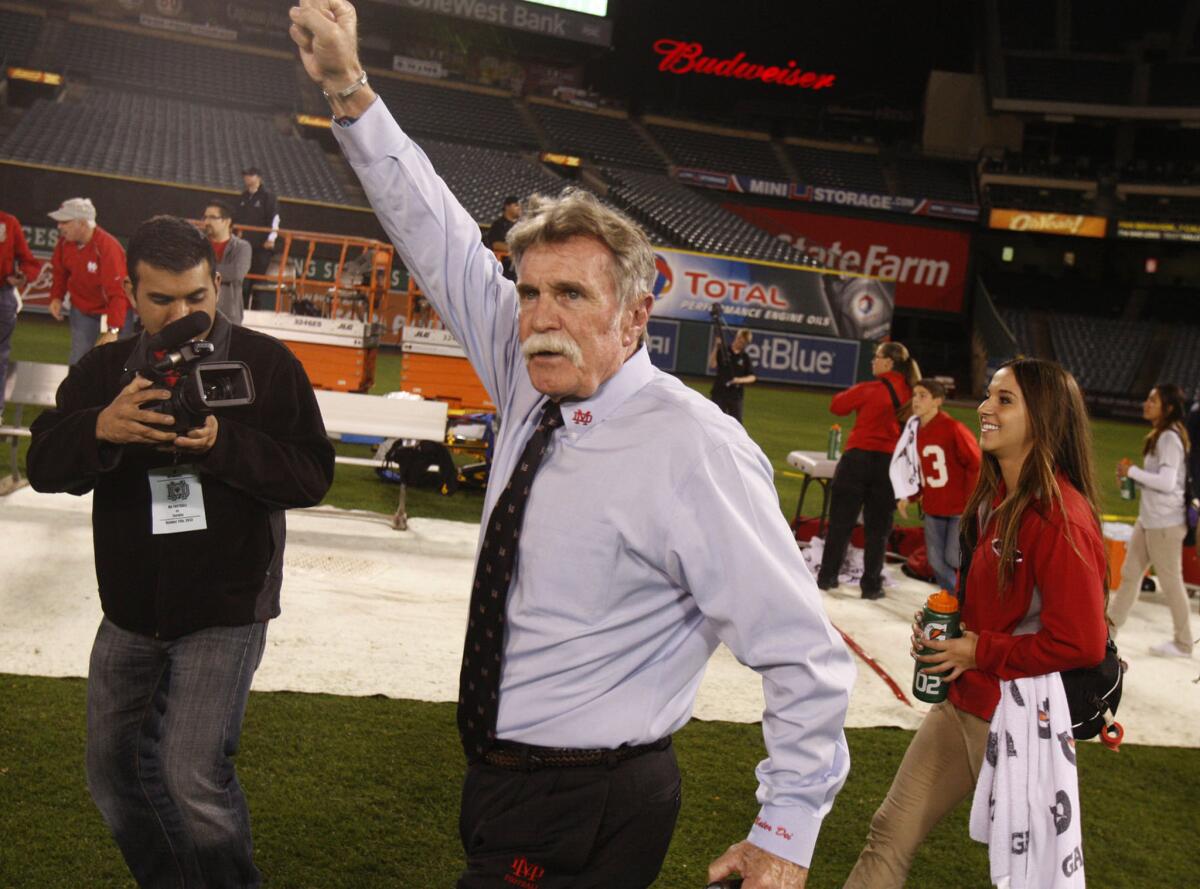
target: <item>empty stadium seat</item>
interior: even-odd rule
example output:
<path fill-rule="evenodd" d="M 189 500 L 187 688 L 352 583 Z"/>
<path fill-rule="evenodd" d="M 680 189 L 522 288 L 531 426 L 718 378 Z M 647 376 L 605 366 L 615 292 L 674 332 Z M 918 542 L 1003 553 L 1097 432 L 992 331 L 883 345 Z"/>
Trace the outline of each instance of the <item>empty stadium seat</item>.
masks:
<path fill-rule="evenodd" d="M 41 31 L 44 20 L 42 17 L 8 10 L 0 9 L 0 63 L 10 66 L 21 66 L 27 63 Z"/>
<path fill-rule="evenodd" d="M 1140 359 L 1149 349 L 1153 336 L 1153 325 L 1148 322 L 1135 322 L 1078 315 L 1054 314 L 1049 318 L 1049 328 L 1057 359 L 1074 374 L 1086 394 L 1130 395 L 1140 366 Z"/>
<path fill-rule="evenodd" d="M 215 108 L 166 98 L 91 90 L 84 101 L 59 103 L 38 100 L 0 146 L 0 157 L 67 168 L 91 170 L 153 180 L 222 188 L 241 188 L 240 170 L 249 162 L 259 165 L 270 188 L 280 196 L 346 204 L 346 197 L 317 144 L 281 134 L 270 119 L 242 111 Z"/>
<path fill-rule="evenodd" d="M 965 203 L 974 203 L 976 199 L 973 183 L 973 170 L 965 164 L 951 161 L 912 157 L 898 157 L 895 162 L 898 192 L 905 196 L 934 198 Z"/>
<path fill-rule="evenodd" d="M 1009 54 L 1005 58 L 1007 91 L 1010 98 L 1063 102 L 1116 105 L 1128 105 L 1132 103 L 1133 65 L 1127 62 L 1088 58 L 1032 56 Z"/>
<path fill-rule="evenodd" d="M 1190 395 L 1200 389 L 1200 327 L 1180 327 L 1175 331 L 1158 377 L 1160 382 L 1170 382 L 1179 385 Z M 1193 445 L 1200 446 L 1200 442 Z"/>
<path fill-rule="evenodd" d="M 559 106 L 531 103 L 531 108 L 545 132 L 550 150 L 559 151 L 584 157 L 603 165 L 631 167 L 662 171 L 664 167 L 663 162 L 627 119 L 575 110 Z"/>
<path fill-rule="evenodd" d="M 476 220 L 482 223 L 490 222 L 500 215 L 504 196 L 515 195 L 523 199 L 536 192 L 549 196 L 559 194 L 567 183 L 539 164 L 513 153 L 482 147 L 456 144 L 429 139 L 419 139 L 419 143 L 450 190 Z"/>
<path fill-rule="evenodd" d="M 71 21 L 55 46 L 68 76 L 81 73 L 93 82 L 122 90 L 135 89 L 205 102 L 212 105 L 294 110 L 298 103 L 295 64 L 284 58 L 185 42 L 85 24 Z"/>
<path fill-rule="evenodd" d="M 888 189 L 877 154 L 836 150 L 802 145 L 787 145 L 787 153 L 797 172 L 800 182 L 811 185 L 872 193 L 888 193 Z"/>
<path fill-rule="evenodd" d="M 777 180 L 785 180 L 789 178 L 767 141 L 751 139 L 649 123 L 646 128 L 678 166 L 730 173 L 737 173 Z"/>
<path fill-rule="evenodd" d="M 538 146 L 536 136 L 518 112 L 511 98 L 393 78 L 377 77 L 371 83 L 408 134 L 471 144 L 513 148 L 530 148 Z"/>
<path fill-rule="evenodd" d="M 607 168 L 605 174 L 611 185 L 609 198 L 638 221 L 664 245 L 685 247 L 701 252 L 796 264 L 803 264 L 803 257 L 790 244 L 759 229 L 700 194 L 663 175 L 625 169 Z"/>

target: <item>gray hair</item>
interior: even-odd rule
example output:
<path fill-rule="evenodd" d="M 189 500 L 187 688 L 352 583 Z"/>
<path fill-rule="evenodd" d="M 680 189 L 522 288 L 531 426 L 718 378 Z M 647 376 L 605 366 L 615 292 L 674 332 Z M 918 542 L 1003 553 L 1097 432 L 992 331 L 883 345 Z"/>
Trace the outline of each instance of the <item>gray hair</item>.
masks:
<path fill-rule="evenodd" d="M 523 253 L 536 245 L 562 243 L 574 237 L 588 237 L 596 239 L 608 249 L 613 258 L 611 266 L 614 289 L 623 306 L 630 307 L 639 299 L 652 293 L 656 273 L 654 253 L 648 237 L 639 226 L 622 213 L 603 204 L 591 192 L 568 186 L 557 199 L 534 194 L 526 200 L 520 220 L 510 230 L 507 240 L 515 265 L 519 265 Z"/>

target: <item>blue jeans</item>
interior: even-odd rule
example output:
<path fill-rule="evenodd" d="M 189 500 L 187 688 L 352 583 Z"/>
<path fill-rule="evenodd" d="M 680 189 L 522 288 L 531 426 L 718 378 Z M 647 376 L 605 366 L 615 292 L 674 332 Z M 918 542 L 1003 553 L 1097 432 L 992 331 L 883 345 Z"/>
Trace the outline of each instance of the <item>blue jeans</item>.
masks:
<path fill-rule="evenodd" d="M 236 889 L 261 886 L 261 875 L 254 864 L 248 808 L 233 767 L 251 682 L 265 647 L 266 624 L 203 629 L 175 640 L 163 641 L 121 629 L 104 617 L 91 654 L 88 682 L 86 767 L 89 790 L 140 887 L 150 889 Z"/>
<path fill-rule="evenodd" d="M 100 334 L 101 315 L 90 315 L 72 307 L 68 315 L 68 320 L 71 336 L 71 342 L 69 364 L 74 365 L 88 352 L 93 348 Z"/>
<path fill-rule="evenodd" d="M 961 563 L 959 532 L 960 516 L 935 516 L 927 514 L 924 519 L 924 530 L 927 558 L 940 587 L 951 592 L 956 589 L 956 575 Z"/>
<path fill-rule="evenodd" d="M 14 289 L 6 284 L 0 284 L 0 417 L 2 417 L 5 401 L 5 390 L 12 335 L 16 324 L 17 310 L 16 295 Z"/>

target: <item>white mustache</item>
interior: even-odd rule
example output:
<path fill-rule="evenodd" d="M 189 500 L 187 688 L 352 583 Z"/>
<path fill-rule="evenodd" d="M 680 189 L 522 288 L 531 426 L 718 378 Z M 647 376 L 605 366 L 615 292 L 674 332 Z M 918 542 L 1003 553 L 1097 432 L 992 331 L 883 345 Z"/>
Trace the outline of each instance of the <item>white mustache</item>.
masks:
<path fill-rule="evenodd" d="M 539 353 L 550 353 L 559 354 L 567 358 L 575 367 L 581 367 L 583 359 L 581 350 L 577 343 L 567 334 L 560 332 L 532 333 L 522 344 L 522 352 L 527 361 Z"/>

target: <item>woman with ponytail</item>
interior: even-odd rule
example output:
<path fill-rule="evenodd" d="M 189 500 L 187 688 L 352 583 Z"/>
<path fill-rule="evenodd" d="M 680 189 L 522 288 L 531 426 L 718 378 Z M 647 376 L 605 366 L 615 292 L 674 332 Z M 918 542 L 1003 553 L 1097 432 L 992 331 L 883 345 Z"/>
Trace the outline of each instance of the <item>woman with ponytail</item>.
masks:
<path fill-rule="evenodd" d="M 987 748 L 989 725 L 1000 699 L 1000 681 L 1094 666 L 1103 660 L 1107 638 L 1105 608 L 1107 568 L 1092 470 L 1090 424 L 1080 391 L 1073 377 L 1054 362 L 1020 358 L 998 369 L 979 408 L 983 457 L 979 480 L 963 514 L 964 537 L 973 553 L 967 572 L 961 638 L 922 640 L 914 625 L 913 657 L 950 682 L 948 700 L 932 706 L 909 746 L 887 796 L 871 821 L 867 842 L 844 889 L 901 889 L 917 849 L 934 825 L 974 791 Z M 936 650 L 934 655 L 917 655 L 918 645 Z"/>
<path fill-rule="evenodd" d="M 891 456 L 899 438 L 901 427 L 911 413 L 912 386 L 921 378 L 919 367 L 904 345 L 896 342 L 879 344 L 872 362 L 873 380 L 857 384 L 833 397 L 830 410 L 839 417 L 856 413 L 855 423 L 832 480 L 829 525 L 817 582 L 820 589 L 827 590 L 838 585 L 838 574 L 860 509 L 863 513 L 865 538 L 864 571 L 861 582 L 862 597 L 868 599 L 883 598 L 882 571 L 887 538 L 891 530 L 896 501 L 889 475 Z"/>
<path fill-rule="evenodd" d="M 1174 628 L 1173 638 L 1150 648 L 1152 654 L 1165 657 L 1191 658 L 1193 643 L 1189 605 L 1182 574 L 1182 552 L 1186 529 L 1184 494 L 1190 441 L 1185 426 L 1185 396 L 1179 385 L 1161 384 L 1152 389 L 1143 405 L 1143 417 L 1152 424 L 1143 447 L 1144 469 L 1122 461 L 1117 468 L 1118 480 L 1129 476 L 1141 489 L 1139 512 L 1123 565 L 1120 585 L 1110 606 L 1109 615 L 1115 629 L 1123 626 L 1138 595 L 1145 570 L 1152 564 L 1170 609 Z"/>

